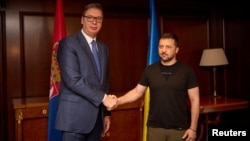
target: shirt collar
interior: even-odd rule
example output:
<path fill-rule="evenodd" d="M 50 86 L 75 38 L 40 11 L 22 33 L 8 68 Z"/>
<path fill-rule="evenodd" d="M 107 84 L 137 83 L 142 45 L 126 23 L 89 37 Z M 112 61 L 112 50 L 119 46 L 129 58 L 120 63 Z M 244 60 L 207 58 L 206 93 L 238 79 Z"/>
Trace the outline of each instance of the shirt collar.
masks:
<path fill-rule="evenodd" d="M 96 40 L 96 38 L 94 38 L 94 39 L 89 36 L 82 30 L 81 31 L 82 33 L 86 39 L 89 45 L 91 45 L 92 40 Z"/>

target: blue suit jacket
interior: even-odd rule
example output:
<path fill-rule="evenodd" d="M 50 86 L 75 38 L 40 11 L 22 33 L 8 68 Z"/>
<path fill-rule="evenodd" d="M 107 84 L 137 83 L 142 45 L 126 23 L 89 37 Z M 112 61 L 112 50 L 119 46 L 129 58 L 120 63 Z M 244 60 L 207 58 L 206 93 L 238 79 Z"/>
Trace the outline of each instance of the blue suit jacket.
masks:
<path fill-rule="evenodd" d="M 59 94 L 58 110 L 56 119 L 55 124 L 56 129 L 65 131 L 81 133 L 89 133 L 93 128 L 95 124 L 97 117 L 100 107 L 102 111 L 102 116 L 110 114 L 102 104 L 102 101 L 106 92 L 107 94 L 109 90 L 108 67 L 108 49 L 104 43 L 97 41 L 97 45 L 101 60 L 102 77 L 99 81 L 98 76 L 98 71 L 96 66 L 95 61 L 87 41 L 80 31 L 68 37 L 61 40 L 59 46 L 57 54 L 57 58 L 60 69 L 61 75 L 61 82 Z"/>

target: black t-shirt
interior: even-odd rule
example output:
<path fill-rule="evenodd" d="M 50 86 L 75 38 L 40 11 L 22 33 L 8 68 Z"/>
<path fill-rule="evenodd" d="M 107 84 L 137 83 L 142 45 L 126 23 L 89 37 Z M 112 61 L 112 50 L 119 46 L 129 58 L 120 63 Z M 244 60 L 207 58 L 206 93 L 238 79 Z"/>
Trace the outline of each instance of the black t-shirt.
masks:
<path fill-rule="evenodd" d="M 187 90 L 198 86 L 195 75 L 192 69 L 186 65 L 178 61 L 174 65 L 170 66 L 165 66 L 158 62 L 153 64 L 149 66 L 145 69 L 139 84 L 146 86 L 149 86 L 150 92 L 150 98 L 149 115 L 147 125 L 150 127 L 156 127 L 170 129 L 184 129 L 188 128 L 190 123 L 189 120 L 189 112 L 188 107 L 186 102 L 187 100 Z"/>

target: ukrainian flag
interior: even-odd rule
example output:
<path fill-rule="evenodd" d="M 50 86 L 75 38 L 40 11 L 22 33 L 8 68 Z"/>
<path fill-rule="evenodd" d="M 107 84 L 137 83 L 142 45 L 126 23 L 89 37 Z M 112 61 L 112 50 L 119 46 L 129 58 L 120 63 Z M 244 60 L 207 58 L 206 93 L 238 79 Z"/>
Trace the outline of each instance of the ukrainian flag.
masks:
<path fill-rule="evenodd" d="M 158 53 L 158 46 L 159 38 L 160 38 L 157 19 L 155 8 L 154 0 L 149 0 L 150 14 L 150 32 L 149 39 L 148 56 L 147 65 L 150 65 L 160 60 Z M 145 94 L 144 101 L 144 115 L 143 132 L 143 141 L 146 141 L 147 127 L 147 122 L 148 118 L 149 108 L 150 97 L 149 88 L 148 88 Z"/>

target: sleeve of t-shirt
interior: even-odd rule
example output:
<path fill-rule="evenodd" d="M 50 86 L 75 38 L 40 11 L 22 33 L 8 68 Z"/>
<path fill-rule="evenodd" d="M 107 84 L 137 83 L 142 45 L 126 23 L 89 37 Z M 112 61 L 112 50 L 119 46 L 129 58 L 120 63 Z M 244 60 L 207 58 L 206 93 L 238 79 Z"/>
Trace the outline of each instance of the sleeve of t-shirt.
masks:
<path fill-rule="evenodd" d="M 190 68 L 188 74 L 188 89 L 193 88 L 198 86 L 198 83 L 194 72 L 193 69 Z"/>
<path fill-rule="evenodd" d="M 144 71 L 139 82 L 139 84 L 143 85 L 144 86 L 148 86 L 148 78 L 147 80 L 145 69 Z"/>

